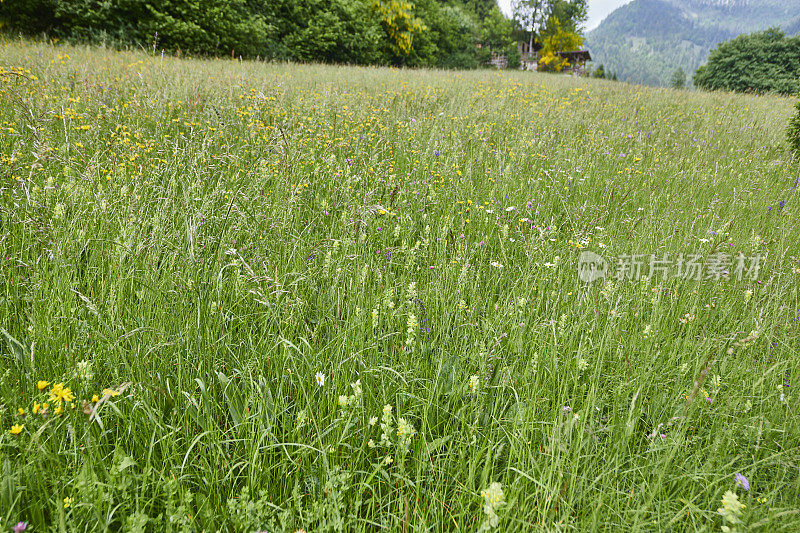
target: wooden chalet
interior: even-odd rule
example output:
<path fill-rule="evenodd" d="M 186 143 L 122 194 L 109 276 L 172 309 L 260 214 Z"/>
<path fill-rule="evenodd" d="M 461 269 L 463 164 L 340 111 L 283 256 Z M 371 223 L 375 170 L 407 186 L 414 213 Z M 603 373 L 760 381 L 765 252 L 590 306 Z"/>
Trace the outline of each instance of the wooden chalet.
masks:
<path fill-rule="evenodd" d="M 558 56 L 566 60 L 570 65 L 561 72 L 577 75 L 586 75 L 586 62 L 591 61 L 591 56 L 589 50 L 576 50 L 578 51 L 563 52 L 559 52 Z"/>

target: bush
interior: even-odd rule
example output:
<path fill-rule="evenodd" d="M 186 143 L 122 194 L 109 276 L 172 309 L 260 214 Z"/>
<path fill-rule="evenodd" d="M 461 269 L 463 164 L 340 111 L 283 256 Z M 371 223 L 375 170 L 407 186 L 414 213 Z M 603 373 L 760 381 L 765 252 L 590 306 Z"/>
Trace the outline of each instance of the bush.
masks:
<path fill-rule="evenodd" d="M 789 123 L 787 130 L 787 134 L 790 150 L 795 157 L 800 157 L 800 102 L 795 103 L 796 113 Z"/>
<path fill-rule="evenodd" d="M 743 92 L 790 94 L 797 94 L 800 88 L 800 37 L 787 37 L 778 29 L 770 29 L 765 31 L 739 37 L 719 44 L 710 54 L 707 64 L 698 68 L 694 76 L 694 83 L 696 87 L 707 90 L 721 90 Z"/>

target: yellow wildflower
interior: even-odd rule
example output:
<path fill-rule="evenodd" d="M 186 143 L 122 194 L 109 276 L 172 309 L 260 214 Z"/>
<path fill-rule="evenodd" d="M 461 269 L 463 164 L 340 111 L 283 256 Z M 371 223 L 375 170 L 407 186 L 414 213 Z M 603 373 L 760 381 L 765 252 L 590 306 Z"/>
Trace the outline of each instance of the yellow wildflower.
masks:
<path fill-rule="evenodd" d="M 37 382 L 37 387 L 39 391 L 43 390 L 49 386 L 50 384 L 50 382 L 41 380 Z"/>
<path fill-rule="evenodd" d="M 50 393 L 50 401 L 59 403 L 60 405 L 63 401 L 70 402 L 75 398 L 71 391 L 69 387 L 64 387 L 63 383 L 59 383 L 52 386 Z"/>
<path fill-rule="evenodd" d="M 13 425 L 10 430 L 9 430 L 11 434 L 16 435 L 18 435 L 23 431 L 24 425 Z"/>

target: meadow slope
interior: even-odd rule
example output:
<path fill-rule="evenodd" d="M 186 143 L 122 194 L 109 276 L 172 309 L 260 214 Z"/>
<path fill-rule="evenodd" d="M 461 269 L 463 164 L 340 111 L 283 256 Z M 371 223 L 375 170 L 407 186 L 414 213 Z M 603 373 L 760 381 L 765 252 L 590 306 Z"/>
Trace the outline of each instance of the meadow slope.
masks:
<path fill-rule="evenodd" d="M 687 92 L 524 72 L 448 72 L 180 59 L 160 55 L 5 40 L 0 49 L 0 529 L 27 521 L 29 531 L 360 531 L 699 530 L 797 531 L 800 527 L 798 301 L 800 282 L 798 168 L 785 149 L 784 131 L 794 103 L 786 98 Z M 607 259 L 610 274 L 587 285 L 578 280 L 578 257 L 589 250 Z M 623 267 L 629 254 L 642 255 L 641 275 Z M 650 254 L 671 264 L 650 272 Z"/>

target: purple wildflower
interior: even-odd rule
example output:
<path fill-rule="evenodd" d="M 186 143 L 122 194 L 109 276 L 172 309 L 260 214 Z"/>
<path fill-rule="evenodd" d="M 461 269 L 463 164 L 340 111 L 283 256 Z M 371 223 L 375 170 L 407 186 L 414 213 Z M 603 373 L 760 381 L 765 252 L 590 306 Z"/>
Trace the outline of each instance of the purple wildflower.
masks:
<path fill-rule="evenodd" d="M 745 476 L 740 473 L 735 473 L 735 477 L 737 484 L 741 486 L 745 491 L 749 491 L 750 489 L 750 485 L 748 480 Z"/>
<path fill-rule="evenodd" d="M 20 533 L 26 530 L 28 525 L 27 522 L 25 522 L 19 521 L 13 528 L 13 532 L 16 533 Z"/>

